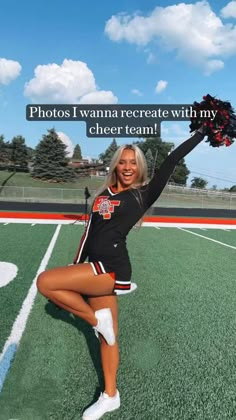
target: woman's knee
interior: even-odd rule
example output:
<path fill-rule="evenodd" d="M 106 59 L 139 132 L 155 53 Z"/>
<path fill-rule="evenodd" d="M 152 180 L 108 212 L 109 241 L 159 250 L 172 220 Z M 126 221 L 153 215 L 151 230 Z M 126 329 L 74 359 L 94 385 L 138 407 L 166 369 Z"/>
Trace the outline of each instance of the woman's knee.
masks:
<path fill-rule="evenodd" d="M 48 276 L 46 271 L 41 273 L 40 273 L 37 279 L 37 281 L 36 283 L 38 291 L 45 296 L 47 296 L 47 292 L 49 291 L 48 284 Z"/>

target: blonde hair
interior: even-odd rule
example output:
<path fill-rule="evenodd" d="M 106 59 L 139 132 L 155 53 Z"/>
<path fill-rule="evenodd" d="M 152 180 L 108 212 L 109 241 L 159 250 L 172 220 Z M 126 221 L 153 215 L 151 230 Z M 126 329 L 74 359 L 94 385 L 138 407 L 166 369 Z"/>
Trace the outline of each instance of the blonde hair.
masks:
<path fill-rule="evenodd" d="M 110 163 L 108 174 L 105 182 L 96 194 L 97 197 L 103 190 L 117 183 L 117 179 L 116 168 L 118 164 L 122 154 L 124 150 L 133 150 L 134 152 L 138 170 L 137 173 L 137 177 L 134 184 L 130 188 L 134 189 L 146 184 L 147 182 L 147 165 L 145 157 L 142 151 L 138 146 L 134 145 L 130 145 L 126 144 L 126 145 L 121 146 L 116 150 Z"/>

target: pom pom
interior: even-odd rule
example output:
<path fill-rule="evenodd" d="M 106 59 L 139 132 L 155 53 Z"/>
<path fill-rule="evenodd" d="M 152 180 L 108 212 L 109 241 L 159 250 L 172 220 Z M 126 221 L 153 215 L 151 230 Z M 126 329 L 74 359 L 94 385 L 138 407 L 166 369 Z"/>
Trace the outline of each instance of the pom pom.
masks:
<path fill-rule="evenodd" d="M 212 95 L 207 94 L 206 96 L 203 96 L 203 101 L 199 103 L 195 101 L 192 107 L 192 114 L 190 128 L 190 132 L 196 131 L 201 127 L 203 127 L 203 133 L 208 137 L 206 141 L 213 147 L 218 147 L 224 145 L 229 146 L 235 141 L 232 139 L 236 138 L 236 116 L 230 102 L 226 101 L 222 101 L 211 96 Z"/>

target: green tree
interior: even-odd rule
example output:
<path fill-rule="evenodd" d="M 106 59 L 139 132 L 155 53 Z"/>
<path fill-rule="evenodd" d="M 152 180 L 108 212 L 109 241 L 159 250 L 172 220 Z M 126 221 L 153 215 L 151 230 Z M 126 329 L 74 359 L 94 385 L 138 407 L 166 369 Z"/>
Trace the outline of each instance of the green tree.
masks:
<path fill-rule="evenodd" d="M 174 144 L 172 143 L 163 142 L 160 137 L 154 137 L 139 141 L 134 143 L 143 151 L 143 152 L 145 156 L 149 148 L 150 149 L 152 153 L 155 162 L 154 163 L 154 170 L 158 169 L 162 163 L 168 155 L 174 146 Z"/>
<path fill-rule="evenodd" d="M 4 136 L 2 135 L 0 135 L 0 163 L 1 165 L 6 166 L 10 164 L 11 156 L 11 147 L 9 142 L 5 142 L 4 140 Z"/>
<path fill-rule="evenodd" d="M 236 192 L 236 185 L 233 185 L 229 190 L 229 192 L 234 193 Z"/>
<path fill-rule="evenodd" d="M 28 159 L 31 160 L 32 160 L 33 157 L 35 153 L 35 150 L 32 148 L 28 146 L 27 147 Z"/>
<path fill-rule="evenodd" d="M 16 167 L 18 167 L 22 170 L 23 170 L 27 171 L 28 167 L 28 152 L 24 137 L 20 136 L 13 137 L 13 138 L 10 144 L 10 159 L 16 171 Z"/>
<path fill-rule="evenodd" d="M 153 173 L 154 158 L 152 152 L 150 148 L 149 148 L 146 153 L 145 156 L 147 164 L 148 174 L 148 176 L 150 179 Z"/>
<path fill-rule="evenodd" d="M 175 170 L 174 171 L 170 177 L 169 182 L 173 182 L 177 184 L 186 185 L 187 179 L 190 172 L 187 167 L 185 163 L 184 159 L 181 159 L 176 166 Z"/>
<path fill-rule="evenodd" d="M 118 146 L 116 140 L 117 139 L 113 139 L 113 140 L 110 145 L 105 151 L 105 152 L 99 155 L 99 157 L 103 162 L 105 166 L 109 166 L 109 164 L 114 154 L 118 148 Z"/>
<path fill-rule="evenodd" d="M 166 159 L 168 155 L 174 148 L 174 144 L 170 142 L 163 142 L 160 137 L 151 137 L 153 138 L 148 138 L 142 141 L 134 143 L 137 144 L 143 152 L 145 156 L 149 148 L 150 149 L 154 158 L 153 167 L 153 171 L 157 170 L 161 166 L 162 162 Z M 169 180 L 178 184 L 186 185 L 187 179 L 190 172 L 189 171 L 185 163 L 184 159 L 181 159 L 176 166 L 175 170 L 171 176 Z"/>
<path fill-rule="evenodd" d="M 75 177 L 75 173 L 73 169 L 68 166 L 68 161 L 66 149 L 67 147 L 60 139 L 55 130 L 56 129 L 49 129 L 47 135 L 43 135 L 42 139 L 37 146 L 35 150 L 35 154 L 32 167 L 33 167 L 32 174 L 33 177 L 42 179 L 47 180 L 53 182 L 65 182 L 72 181 Z"/>
<path fill-rule="evenodd" d="M 6 144 L 4 140 L 4 136 L 2 135 L 0 135 L 0 164 L 6 164 L 7 162 L 7 161 Z"/>
<path fill-rule="evenodd" d="M 73 156 L 72 155 L 72 160 L 77 160 L 75 161 L 82 160 L 81 148 L 79 144 L 77 144 L 74 149 Z"/>
<path fill-rule="evenodd" d="M 191 181 L 191 188 L 198 188 L 202 189 L 206 188 L 206 187 L 208 183 L 207 181 L 200 177 L 194 177 Z"/>

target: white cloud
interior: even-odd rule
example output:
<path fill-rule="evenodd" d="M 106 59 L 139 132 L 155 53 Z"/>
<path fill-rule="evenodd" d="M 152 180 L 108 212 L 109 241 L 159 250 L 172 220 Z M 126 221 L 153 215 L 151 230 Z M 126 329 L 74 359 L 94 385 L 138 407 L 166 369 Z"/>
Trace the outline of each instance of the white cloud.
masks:
<path fill-rule="evenodd" d="M 152 52 L 148 52 L 147 61 L 148 64 L 152 64 L 156 62 L 156 58 L 154 54 Z"/>
<path fill-rule="evenodd" d="M 72 157 L 74 149 L 74 146 L 71 140 L 67 135 L 62 132 L 57 132 L 57 134 L 62 142 L 67 146 L 66 153 L 67 151 L 67 157 Z"/>
<path fill-rule="evenodd" d="M 131 90 L 131 93 L 137 96 L 142 96 L 143 95 L 141 91 L 138 89 L 135 88 Z"/>
<path fill-rule="evenodd" d="M 126 41 L 132 44 L 147 47 L 152 43 L 152 48 L 157 44 L 168 51 L 174 51 L 178 58 L 192 63 L 192 64 L 201 68 L 208 74 L 222 68 L 223 59 L 236 54 L 236 27 L 231 24 L 224 24 L 220 18 L 215 14 L 206 0 L 191 4 L 181 3 L 165 7 L 156 7 L 148 16 L 120 14 L 111 17 L 107 22 L 105 28 L 105 32 L 110 39 L 114 41 Z M 212 60 L 216 60 L 215 63 L 208 63 Z"/>
<path fill-rule="evenodd" d="M 7 85 L 14 80 L 19 76 L 22 68 L 19 62 L 11 60 L 8 60 L 4 58 L 0 58 L 0 84 Z"/>
<path fill-rule="evenodd" d="M 176 122 L 167 122 L 163 121 L 161 124 L 161 138 L 165 141 L 169 142 L 173 142 L 176 146 L 181 143 L 191 135 L 189 131 L 188 123 L 184 123 L 180 124 Z"/>
<path fill-rule="evenodd" d="M 97 91 L 91 92 L 81 97 L 80 101 L 78 102 L 81 104 L 114 104 L 118 102 L 118 98 L 110 91 L 106 91 L 100 90 L 102 91 Z"/>
<path fill-rule="evenodd" d="M 168 84 L 168 82 L 163 80 L 159 80 L 157 83 L 155 90 L 156 93 L 160 93 L 165 90 Z"/>
<path fill-rule="evenodd" d="M 113 103 L 118 100 L 111 91 L 99 91 L 95 82 L 95 78 L 92 72 L 84 62 L 65 59 L 61 65 L 56 64 L 38 65 L 35 69 L 35 77 L 25 84 L 25 88 L 24 92 L 25 96 L 30 97 L 33 102 L 58 103 L 88 103 L 88 96 L 97 101 L 95 103 Z"/>
<path fill-rule="evenodd" d="M 209 75 L 214 72 L 220 70 L 224 68 L 224 62 L 221 60 L 208 60 L 205 65 L 204 73 L 207 75 Z"/>
<path fill-rule="evenodd" d="M 236 1 L 230 1 L 225 7 L 221 9 L 221 16 L 224 18 L 229 18 L 231 17 L 236 18 Z"/>

